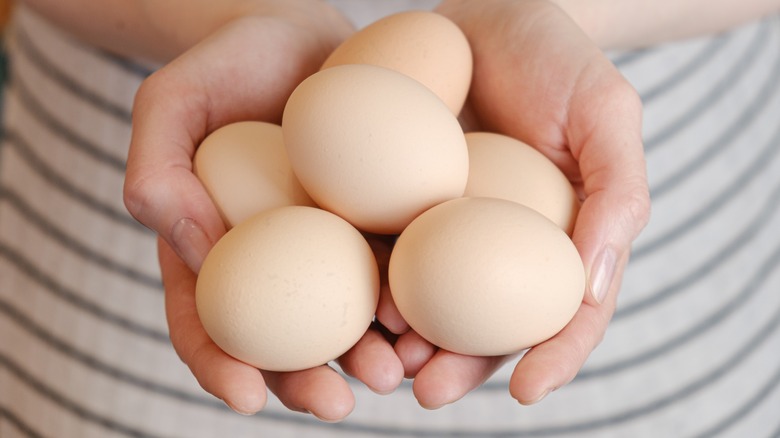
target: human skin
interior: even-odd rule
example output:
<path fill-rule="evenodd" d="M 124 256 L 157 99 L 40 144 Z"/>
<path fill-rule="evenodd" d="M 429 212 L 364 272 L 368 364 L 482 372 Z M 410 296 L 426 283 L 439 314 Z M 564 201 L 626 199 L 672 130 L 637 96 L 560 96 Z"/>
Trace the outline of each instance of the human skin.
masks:
<path fill-rule="evenodd" d="M 470 41 L 474 55 L 474 75 L 467 108 L 469 128 L 502 133 L 522 140 L 535 147 L 555 162 L 571 180 L 583 200 L 572 237 L 582 257 L 589 283 L 582 305 L 569 325 L 552 339 L 533 348 L 519 361 L 511 378 L 509 392 L 522 404 L 535 403 L 551 391 L 570 382 L 601 338 L 613 312 L 621 275 L 628 258 L 631 243 L 647 222 L 650 207 L 641 137 L 641 103 L 635 92 L 601 51 L 563 10 L 548 1 L 485 0 L 478 2 L 443 1 L 437 10 L 460 26 Z M 394 346 L 405 367 L 405 375 L 415 378 L 413 386 L 416 397 L 423 407 L 436 408 L 455 401 L 479 385 L 509 358 L 463 356 L 428 345 L 420 336 L 408 331 L 399 315 L 387 306 L 378 316 L 383 325 L 401 335 Z"/>
<path fill-rule="evenodd" d="M 670 41 L 716 33 L 780 10 L 780 0 L 749 0 L 743 1 L 725 0 L 552 0 L 568 14 L 601 49 L 636 49 Z"/>
<path fill-rule="evenodd" d="M 348 22 L 325 2 L 310 0 L 168 0 L 69 0 L 25 0 L 35 9 L 85 40 L 118 53 L 159 61 L 166 65 L 144 82 L 135 100 L 133 137 L 128 159 L 125 198 L 129 212 L 160 235 L 159 251 L 172 344 L 203 387 L 240 413 L 253 413 L 265 406 L 267 386 L 292 410 L 308 412 L 326 421 L 338 421 L 350 413 L 355 401 L 344 379 L 327 366 L 295 373 L 262 373 L 222 353 L 205 334 L 194 307 L 194 282 L 203 257 L 225 230 L 213 204 L 192 172 L 191 161 L 197 144 L 214 129 L 237 120 L 279 121 L 287 96 L 302 79 L 315 71 L 334 47 L 354 30 Z M 613 310 L 629 245 L 647 220 L 648 204 L 640 137 L 641 107 L 635 94 L 601 53 L 599 47 L 633 47 L 725 28 L 771 9 L 777 2 L 762 0 L 723 3 L 721 9 L 699 0 L 659 2 L 612 0 L 576 1 L 502 0 L 464 1 L 446 0 L 437 9 L 457 23 L 468 36 L 475 50 L 475 82 L 466 116 L 476 126 L 516 136 L 539 148 L 563 169 L 579 189 L 584 201 L 573 237 L 588 270 L 591 288 L 574 320 L 558 336 L 534 348 L 517 363 L 509 392 L 522 403 L 532 403 L 571 379 L 602 336 Z M 432 409 L 457 400 L 482 382 L 509 358 L 472 358 L 439 351 L 410 331 L 395 309 L 385 283 L 377 315 L 387 329 L 401 335 L 393 346 L 373 327 L 339 362 L 343 369 L 379 393 L 391 392 L 405 375 L 415 376 L 414 392 L 421 404 Z M 385 260 L 390 247 L 385 240 L 372 240 L 379 260 Z M 653 21 L 636 10 L 654 11 Z M 596 300 L 594 291 L 604 291 L 603 301 Z M 727 6 L 740 13 L 722 13 Z"/>
<path fill-rule="evenodd" d="M 216 209 L 192 171 L 192 158 L 198 144 L 216 128 L 239 120 L 261 120 L 279 123 L 284 105 L 293 88 L 306 77 L 317 70 L 334 45 L 322 46 L 320 35 L 275 18 L 249 16 L 233 20 L 168 64 L 145 81 L 138 93 L 134 109 L 134 128 L 128 163 L 126 186 L 126 205 L 140 221 L 159 231 L 160 260 L 166 292 L 166 308 L 173 345 L 203 387 L 240 413 L 251 414 L 263 408 L 267 399 L 266 386 L 291 410 L 308 412 L 325 421 L 337 421 L 347 416 L 354 406 L 354 397 L 345 379 L 327 365 L 290 373 L 275 373 L 260 371 L 225 354 L 205 335 L 194 305 L 194 281 L 205 254 L 225 231 Z M 342 368 L 380 394 L 394 389 L 403 378 L 402 367 L 389 342 L 371 328 L 352 350 L 340 358 Z M 341 33 L 331 40 L 340 42 Z M 181 259 L 171 256 L 173 249 Z"/>

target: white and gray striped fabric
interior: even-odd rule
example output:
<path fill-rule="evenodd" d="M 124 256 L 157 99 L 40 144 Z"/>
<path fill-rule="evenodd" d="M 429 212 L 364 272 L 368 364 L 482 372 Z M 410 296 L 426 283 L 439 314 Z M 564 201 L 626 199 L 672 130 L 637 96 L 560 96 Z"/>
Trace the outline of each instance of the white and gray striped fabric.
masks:
<path fill-rule="evenodd" d="M 11 37 L 11 81 L 4 106 L 5 129 L 0 147 L 0 437 L 552 437 L 780 437 L 780 19 L 773 17 L 712 38 L 702 38 L 614 56 L 616 64 L 639 90 L 645 104 L 645 137 L 653 204 L 652 221 L 638 240 L 625 277 L 619 308 L 606 337 L 575 381 L 533 407 L 521 407 L 508 396 L 509 365 L 459 403 L 428 412 L 415 403 L 408 381 L 391 396 L 377 396 L 354 381 L 358 407 L 343 424 L 323 424 L 306 415 L 289 412 L 273 398 L 264 412 L 242 418 L 201 390 L 168 342 L 153 234 L 132 220 L 123 207 L 121 195 L 125 157 L 131 129 L 130 110 L 135 90 L 151 69 L 86 47 L 22 8 Z M 356 6 L 353 17 L 362 25 L 374 18 L 364 2 L 344 0 L 336 4 Z"/>

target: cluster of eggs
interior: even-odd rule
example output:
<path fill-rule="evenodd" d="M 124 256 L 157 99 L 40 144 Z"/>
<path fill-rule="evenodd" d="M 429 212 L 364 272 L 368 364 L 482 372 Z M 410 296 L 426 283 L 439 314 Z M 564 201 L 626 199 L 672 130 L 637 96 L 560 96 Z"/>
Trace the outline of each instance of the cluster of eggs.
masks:
<path fill-rule="evenodd" d="M 250 121 L 228 125 L 213 132 L 201 144 L 194 158 L 194 170 L 213 200 L 229 229 L 208 254 L 197 279 L 196 304 L 204 328 L 217 345 L 233 357 L 267 371 L 294 371 L 320 365 L 337 358 L 357 343 L 373 320 L 378 303 L 380 275 L 376 260 L 365 234 L 397 235 L 389 261 L 388 276 L 393 302 L 413 330 L 438 347 L 463 354 L 487 356 L 515 353 L 550 338 L 566 325 L 579 307 L 584 290 L 584 269 L 570 237 L 579 204 L 575 191 L 560 170 L 541 153 L 516 139 L 489 132 L 464 132 L 457 118 L 466 99 L 472 75 L 472 56 L 467 39 L 455 24 L 433 12 L 414 11 L 388 16 L 360 30 L 334 51 L 319 71 L 301 82 L 287 101 L 281 125 Z"/>

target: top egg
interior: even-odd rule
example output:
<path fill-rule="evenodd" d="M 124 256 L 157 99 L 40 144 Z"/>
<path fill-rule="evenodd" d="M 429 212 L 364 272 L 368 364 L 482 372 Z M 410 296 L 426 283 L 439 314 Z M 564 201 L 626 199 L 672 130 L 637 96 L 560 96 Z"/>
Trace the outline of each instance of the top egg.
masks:
<path fill-rule="evenodd" d="M 374 65 L 354 64 L 333 67 L 316 73 L 306 79 L 294 90 L 284 109 L 282 125 L 285 145 L 291 166 L 302 186 L 319 207 L 341 216 L 362 231 L 381 234 L 398 234 L 418 215 L 429 208 L 444 201 L 462 196 L 467 183 L 469 162 L 466 140 L 457 119 L 434 93 L 419 82 L 397 71 Z"/>
<path fill-rule="evenodd" d="M 323 64 L 322 69 L 345 64 L 371 64 L 391 69 L 411 77 L 426 86 L 445 102 L 452 112 L 457 115 L 463 106 L 470 86 L 473 65 L 472 54 L 468 41 L 462 31 L 451 21 L 442 15 L 427 11 L 407 11 L 385 17 L 363 28 L 342 43 Z"/>

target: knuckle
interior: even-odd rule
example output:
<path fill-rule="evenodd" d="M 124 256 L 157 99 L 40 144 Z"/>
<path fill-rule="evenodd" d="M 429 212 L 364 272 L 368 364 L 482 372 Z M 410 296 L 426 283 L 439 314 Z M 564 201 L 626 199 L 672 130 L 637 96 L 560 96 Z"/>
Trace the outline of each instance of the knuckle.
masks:
<path fill-rule="evenodd" d="M 149 184 L 144 180 L 137 180 L 128 176 L 123 187 L 123 201 L 126 209 L 134 218 L 143 224 L 149 226 L 148 219 L 146 213 L 149 209 L 149 205 L 152 203 L 153 193 Z"/>

